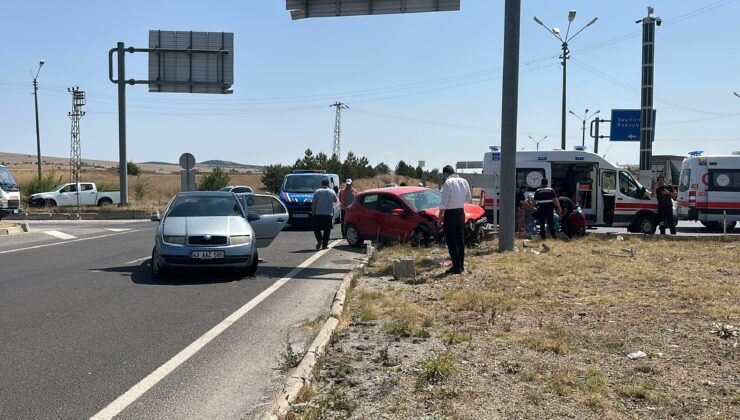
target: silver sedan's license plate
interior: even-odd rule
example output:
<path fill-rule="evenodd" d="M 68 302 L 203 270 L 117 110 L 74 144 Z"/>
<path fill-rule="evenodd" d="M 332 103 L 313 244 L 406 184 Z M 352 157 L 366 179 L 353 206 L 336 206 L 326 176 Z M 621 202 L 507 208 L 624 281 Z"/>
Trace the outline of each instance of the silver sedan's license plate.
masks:
<path fill-rule="evenodd" d="M 216 250 L 212 251 L 191 251 L 191 259 L 203 259 L 207 260 L 214 259 L 223 259 L 225 255 L 223 250 Z"/>

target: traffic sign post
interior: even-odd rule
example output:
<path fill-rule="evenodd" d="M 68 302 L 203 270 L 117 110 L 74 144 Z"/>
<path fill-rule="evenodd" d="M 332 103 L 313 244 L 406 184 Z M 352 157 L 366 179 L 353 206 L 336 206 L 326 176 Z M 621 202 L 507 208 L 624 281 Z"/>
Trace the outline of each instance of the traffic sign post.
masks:
<path fill-rule="evenodd" d="M 194 191 L 196 186 L 194 173 L 195 160 L 194 156 L 190 153 L 184 153 L 179 157 L 179 162 L 182 169 L 181 174 L 181 191 Z"/>
<path fill-rule="evenodd" d="M 638 109 L 613 109 L 611 113 L 610 138 L 611 141 L 634 141 L 639 142 L 641 139 L 641 111 Z M 656 115 L 656 110 L 652 110 L 652 119 L 654 126 Z"/>

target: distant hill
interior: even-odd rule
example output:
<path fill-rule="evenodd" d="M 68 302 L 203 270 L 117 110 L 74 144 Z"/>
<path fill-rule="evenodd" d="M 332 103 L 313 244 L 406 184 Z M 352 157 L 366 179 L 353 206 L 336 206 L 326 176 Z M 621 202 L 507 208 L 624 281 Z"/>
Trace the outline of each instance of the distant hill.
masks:
<path fill-rule="evenodd" d="M 231 168 L 260 171 L 263 170 L 264 166 L 254 165 L 250 165 L 242 164 L 234 162 L 221 160 L 210 160 L 197 163 L 196 166 L 214 167 L 218 166 L 224 168 Z"/>

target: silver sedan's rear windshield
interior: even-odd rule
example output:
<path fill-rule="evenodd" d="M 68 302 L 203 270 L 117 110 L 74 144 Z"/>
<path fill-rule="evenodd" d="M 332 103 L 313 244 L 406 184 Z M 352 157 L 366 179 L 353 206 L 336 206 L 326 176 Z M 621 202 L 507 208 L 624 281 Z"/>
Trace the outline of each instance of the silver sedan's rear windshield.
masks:
<path fill-rule="evenodd" d="M 242 210 L 234 196 L 177 196 L 170 206 L 167 217 L 192 217 L 239 216 L 243 217 Z"/>

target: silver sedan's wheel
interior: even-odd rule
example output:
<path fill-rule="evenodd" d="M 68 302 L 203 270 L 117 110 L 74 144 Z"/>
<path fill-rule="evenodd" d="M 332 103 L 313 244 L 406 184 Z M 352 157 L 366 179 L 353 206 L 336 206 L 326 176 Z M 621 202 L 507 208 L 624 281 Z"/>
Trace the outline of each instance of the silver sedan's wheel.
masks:
<path fill-rule="evenodd" d="M 155 278 L 159 278 L 163 276 L 164 272 L 162 265 L 161 256 L 154 246 L 152 253 L 150 264 L 152 274 Z"/>

